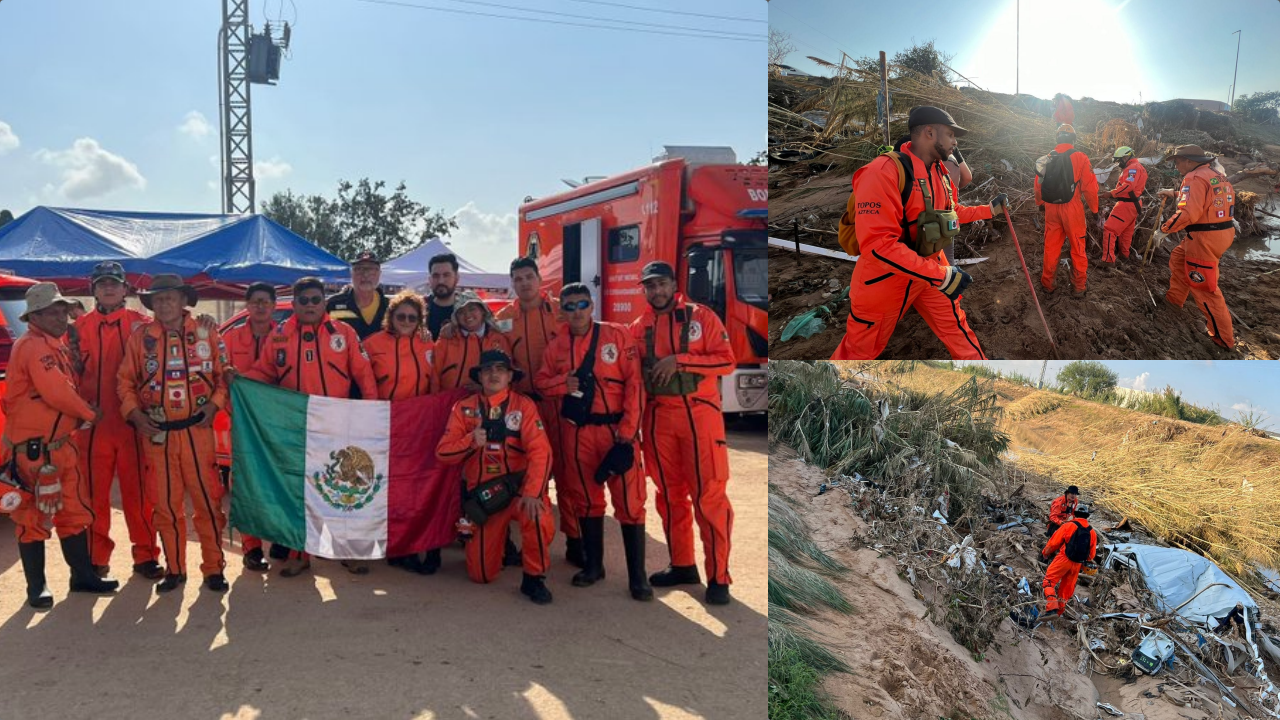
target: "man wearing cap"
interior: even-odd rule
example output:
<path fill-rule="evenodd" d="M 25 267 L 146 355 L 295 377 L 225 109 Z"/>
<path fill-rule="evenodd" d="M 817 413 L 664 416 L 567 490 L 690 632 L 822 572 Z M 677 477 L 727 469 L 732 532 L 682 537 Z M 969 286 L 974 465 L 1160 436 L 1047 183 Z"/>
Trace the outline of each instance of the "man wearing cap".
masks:
<path fill-rule="evenodd" d="M 232 374 L 248 372 L 266 351 L 269 336 L 274 325 L 273 320 L 277 296 L 275 286 L 264 282 L 256 282 L 249 285 L 245 293 L 245 306 L 248 314 L 245 322 L 226 331 L 223 339 L 227 348 Z M 264 556 L 261 539 L 241 533 L 241 544 L 244 565 L 247 569 L 258 572 L 267 572 L 271 565 Z M 226 441 L 230 447 L 230 428 L 226 425 Z"/>
<path fill-rule="evenodd" d="M 511 351 L 508 338 L 499 331 L 490 311 L 483 301 L 472 291 L 458 291 L 455 297 L 451 297 L 453 312 L 452 323 L 454 331 L 443 334 L 435 343 L 432 387 L 439 391 L 463 387 L 474 390 L 480 389 L 474 382 L 469 382 L 471 369 L 478 363 L 481 353 L 487 350 L 499 350 L 510 356 Z"/>
<path fill-rule="evenodd" d="M 1086 291 L 1087 261 L 1085 240 L 1087 228 L 1081 197 L 1095 215 L 1098 211 L 1098 182 L 1087 154 L 1074 149 L 1076 134 L 1072 125 L 1062 124 L 1057 131 L 1057 144 L 1053 152 L 1040 160 L 1050 164 L 1055 156 L 1069 155 L 1073 182 L 1071 198 L 1063 203 L 1047 202 L 1042 196 L 1041 174 L 1038 166 L 1034 183 L 1035 199 L 1038 206 L 1045 207 L 1045 227 L 1043 264 L 1040 281 L 1045 290 L 1051 293 L 1055 291 L 1055 277 L 1064 241 L 1070 242 L 1072 281 L 1075 294 L 1082 295 Z"/>
<path fill-rule="evenodd" d="M 153 517 L 155 505 L 154 486 L 144 482 L 142 445 L 134 429 L 121 414 L 117 379 L 129 335 L 150 322 L 149 316 L 125 306 L 128 287 L 124 268 L 116 261 L 105 261 L 94 267 L 90 280 L 95 307 L 74 322 L 79 352 L 77 359 L 80 367 L 78 387 L 81 397 L 103 411 L 103 418 L 82 434 L 79 442 L 81 474 L 93 520 L 90 532 L 90 555 L 100 575 L 106 576 L 114 544 L 110 536 L 112 483 L 114 478 L 119 478 L 121 506 L 131 542 L 134 571 L 151 580 L 163 576 Z"/>
<path fill-rule="evenodd" d="M 1046 537 L 1052 537 L 1061 526 L 1072 518 L 1072 514 L 1078 503 L 1079 489 L 1073 485 L 1067 488 L 1062 496 L 1055 498 L 1051 505 L 1047 525 Z"/>
<path fill-rule="evenodd" d="M 958 191 L 943 163 L 967 131 L 955 123 L 950 114 L 933 106 L 914 107 L 909 116 L 911 138 L 896 157 L 886 153 L 854 173 L 850 212 L 860 252 L 851 280 L 850 295 L 851 310 L 843 340 L 831 359 L 875 359 L 883 350 L 907 308 L 915 308 L 955 359 L 981 359 L 985 357 L 960 305 L 961 294 L 972 278 L 948 262 L 945 250 L 962 223 L 991 218 L 1004 207 L 1006 195 L 998 194 L 989 206 L 970 207 L 958 204 Z M 899 161 L 906 177 L 900 186 Z"/>
<path fill-rule="evenodd" d="M 381 262 L 372 252 L 362 252 L 351 264 L 351 284 L 327 300 L 326 311 L 331 319 L 345 322 L 355 329 L 358 339 L 363 340 L 382 329 L 389 300 L 380 287 Z"/>
<path fill-rule="evenodd" d="M 1234 190 L 1227 178 L 1212 167 L 1213 157 L 1196 145 L 1184 145 L 1176 148 L 1173 158 L 1176 168 L 1183 176 L 1179 190 L 1161 189 L 1159 195 L 1177 199 L 1176 212 L 1162 225 L 1158 239 L 1181 230 L 1187 231 L 1187 238 L 1171 251 L 1170 258 L 1170 287 L 1165 297 L 1170 304 L 1181 309 L 1189 293 L 1207 320 L 1207 330 L 1213 342 L 1226 349 L 1235 348 L 1232 319 L 1224 297 L 1218 286 L 1220 258 L 1234 240 Z"/>
<path fill-rule="evenodd" d="M 1079 573 L 1084 563 L 1092 561 L 1096 554 L 1097 534 L 1089 525 L 1090 506 L 1081 503 L 1073 511 L 1073 519 L 1061 526 L 1054 534 L 1040 554 L 1042 562 L 1050 562 L 1042 585 L 1046 600 L 1046 613 L 1056 612 L 1060 617 L 1073 595 Z M 1076 544 L 1072 543 L 1075 533 L 1088 533 L 1087 543 L 1078 538 Z M 1068 554 L 1078 547 L 1080 553 L 1074 561 Z"/>
<path fill-rule="evenodd" d="M 295 282 L 292 288 L 294 314 L 272 330 L 263 353 L 244 377 L 312 395 L 343 398 L 349 397 L 352 384 L 357 386 L 362 396 L 368 398 L 378 397 L 375 377 L 369 360 L 354 330 L 350 325 L 332 320 L 325 311 L 322 281 L 314 277 L 304 277 Z M 295 577 L 310 566 L 310 559 L 306 553 L 294 550 L 280 574 L 285 577 Z M 351 571 L 361 574 L 369 572 L 366 564 L 353 561 L 347 565 Z"/>
<path fill-rule="evenodd" d="M 88 537 L 91 516 L 83 494 L 74 432 L 98 421 L 102 414 L 77 393 L 69 354 L 62 338 L 69 325 L 68 310 L 73 301 L 61 296 L 55 283 L 41 282 L 26 291 L 26 309 L 20 319 L 28 324 L 28 332 L 14 343 L 9 360 L 6 392 L 1 402 L 7 421 L 3 433 L 3 464 L 0 509 L 9 512 L 15 527 L 27 588 L 27 605 L 41 610 L 51 607 L 54 601 L 45 584 L 45 542 L 50 536 L 50 523 L 57 531 L 65 558 L 71 569 L 71 592 L 112 593 L 118 586 L 117 581 L 100 579 L 91 564 Z"/>
<path fill-rule="evenodd" d="M 1116 149 L 1113 156 L 1119 164 L 1119 174 L 1114 188 L 1109 195 L 1117 201 L 1109 213 L 1104 228 L 1102 262 L 1112 264 L 1116 263 L 1116 246 L 1118 241 L 1120 248 L 1120 253 L 1125 259 L 1129 259 L 1132 239 L 1142 204 L 1141 198 L 1147 179 L 1147 172 L 1130 147 L 1123 146 Z"/>
<path fill-rule="evenodd" d="M 553 598 L 544 581 L 549 564 L 549 547 L 555 531 L 548 495 L 551 447 L 534 401 L 510 388 L 522 374 L 504 351 L 487 349 L 467 374 L 480 391 L 459 401 L 452 408 L 443 437 L 437 448 L 437 457 L 446 464 L 462 464 L 465 491 L 463 507 L 473 535 L 466 543 L 467 574 L 474 583 L 491 583 L 503 568 L 504 546 L 510 524 L 517 521 L 521 530 L 523 578 L 520 591 L 537 604 L 549 604 Z"/>
<path fill-rule="evenodd" d="M 538 403 L 554 451 L 552 455 L 552 473 L 556 483 L 556 498 L 560 513 L 560 530 L 566 535 L 566 560 L 579 568 L 583 563 L 581 542 L 576 513 L 570 504 L 570 499 L 559 485 L 565 473 L 561 460 L 558 417 L 560 404 L 554 399 L 544 399 L 534 386 L 534 379 L 542 368 L 544 351 L 557 336 L 563 324 L 557 299 L 542 290 L 542 280 L 536 260 L 531 257 L 521 257 L 512 261 L 510 268 L 512 287 L 517 297 L 495 314 L 497 325 L 510 341 L 513 361 L 528 374 L 516 387 L 518 391 L 531 397 Z"/>
<path fill-rule="evenodd" d="M 607 484 L 616 519 L 620 522 L 632 599 L 648 601 L 654 596 L 646 577 L 644 560 L 646 487 L 636 456 L 643 384 L 638 353 L 629 330 L 618 324 L 593 321 L 591 292 L 584 283 L 570 283 L 561 289 L 561 307 L 567 319 L 567 331 L 550 341 L 534 384 L 547 398 L 559 404 L 560 446 L 555 449 L 564 459 L 564 475 L 557 477 L 558 498 L 572 498 L 568 505 L 578 513 L 584 565 L 571 582 L 580 588 L 589 586 L 605 578 L 603 525 L 606 508 L 605 488 Z M 561 513 L 567 512 L 562 499 Z"/>
<path fill-rule="evenodd" d="M 164 578 L 155 586 L 159 594 L 178 589 L 186 580 L 186 501 L 189 496 L 202 556 L 200 567 L 206 589 L 221 593 L 229 589 L 223 572 L 226 562 L 220 534 L 227 523 L 221 504 L 224 491 L 217 472 L 212 422 L 217 411 L 227 405 L 227 390 L 223 372 L 228 363 L 226 348 L 218 333 L 198 323 L 186 309 L 197 304 L 197 292 L 177 275 L 156 274 L 148 291 L 138 293 L 143 304 L 156 315 L 153 321 L 130 336 L 117 378 L 121 413 L 142 436 L 148 480 L 156 489 L 155 523 L 159 532 L 167 566 Z"/>
<path fill-rule="evenodd" d="M 674 270 L 666 262 L 654 261 L 645 265 L 640 276 L 649 308 L 629 326 L 641 354 L 642 377 L 647 395 L 641 425 L 645 472 L 655 481 L 655 503 L 662 521 L 670 556 L 670 567 L 649 577 L 652 586 L 669 587 L 685 584 L 700 584 L 693 543 L 693 525 L 696 518 L 704 548 L 708 586 L 704 597 L 709 604 L 729 604 L 729 563 L 733 510 L 725 492 L 729 476 L 728 452 L 717 377 L 731 373 L 737 361 L 723 323 L 711 309 L 687 301 L 678 291 Z"/>

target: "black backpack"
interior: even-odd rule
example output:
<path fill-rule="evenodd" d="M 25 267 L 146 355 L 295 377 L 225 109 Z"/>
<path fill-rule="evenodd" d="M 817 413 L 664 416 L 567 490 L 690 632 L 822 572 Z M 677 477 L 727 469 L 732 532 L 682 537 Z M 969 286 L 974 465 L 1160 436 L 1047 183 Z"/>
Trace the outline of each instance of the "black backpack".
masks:
<path fill-rule="evenodd" d="M 1073 148 L 1062 154 L 1053 151 L 1049 155 L 1041 157 L 1036 164 L 1037 175 L 1040 179 L 1041 191 L 1041 196 L 1044 202 L 1051 204 L 1066 204 L 1073 199 L 1077 184 L 1070 156 L 1078 151 Z"/>
<path fill-rule="evenodd" d="M 1070 522 L 1078 528 L 1072 535 L 1064 546 L 1064 551 L 1068 559 L 1074 562 L 1081 563 L 1089 561 L 1091 541 L 1093 531 L 1092 528 L 1085 527 L 1074 521 Z"/>

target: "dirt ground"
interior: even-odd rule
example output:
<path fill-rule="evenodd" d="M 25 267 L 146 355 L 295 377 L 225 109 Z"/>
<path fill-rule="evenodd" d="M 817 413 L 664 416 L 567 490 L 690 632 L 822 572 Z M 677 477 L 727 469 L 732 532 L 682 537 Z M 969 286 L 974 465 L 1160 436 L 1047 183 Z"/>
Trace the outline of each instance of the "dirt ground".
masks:
<path fill-rule="evenodd" d="M 994 645 L 977 657 L 926 618 L 926 609 L 912 585 L 899 574 L 893 559 L 866 548 L 859 538 L 868 532 L 865 523 L 851 508 L 847 494 L 838 491 L 815 496 L 813 489 L 824 479 L 820 470 L 801 461 L 789 448 L 778 447 L 770 458 L 772 483 L 797 504 L 797 510 L 810 526 L 815 543 L 851 570 L 831 578 L 855 608 L 851 617 L 829 611 L 810 621 L 814 633 L 855 669 L 853 673 L 827 675 L 823 687 L 835 705 L 850 717 L 913 720 L 926 717 L 1009 718 L 1016 720 L 1068 720 L 1105 716 L 1095 703 L 1109 703 L 1130 717 L 1144 717 L 1148 720 L 1198 720 L 1218 716 L 1190 706 L 1178 707 L 1156 695 L 1157 678 L 1144 676 L 1131 683 L 1094 673 L 1087 677 L 1076 672 L 1079 651 L 1068 622 L 1059 619 L 1041 625 L 1032 639 L 1008 620 L 998 627 Z M 1088 597 L 1089 589 L 1079 586 L 1076 598 Z M 1238 717 L 1228 710 L 1221 718 Z"/>
<path fill-rule="evenodd" d="M 563 537 L 558 535 L 548 584 L 556 598 L 552 606 L 535 607 L 519 594 L 520 570 L 510 567 L 493 586 L 474 585 L 465 578 L 461 549 L 446 549 L 442 571 L 427 578 L 376 563 L 364 578 L 348 574 L 337 562 L 315 561 L 312 574 L 294 579 L 244 572 L 235 548 L 226 571 L 232 590 L 221 596 L 189 580 L 181 597 L 155 595 L 151 581 L 129 576 L 127 537 L 120 512 L 114 512 L 115 575 L 126 581 L 116 597 L 67 596 L 67 571 L 54 540 L 50 545 L 48 581 L 57 604 L 43 614 L 25 607 L 25 586 L 10 522 L 0 524 L 0 674 L 9 679 L 0 698 L 0 717 L 115 718 L 165 717 L 249 720 L 312 718 L 627 718 L 764 717 L 765 709 L 767 445 L 763 418 L 730 425 L 731 497 L 735 507 L 733 605 L 716 609 L 703 605 L 701 591 L 659 590 L 654 603 L 642 605 L 629 599 L 618 527 L 611 518 L 606 525 L 607 581 L 585 590 L 568 583 L 574 570 L 563 561 Z M 648 510 L 648 566 L 652 572 L 666 564 L 665 542 L 651 495 Z M 200 552 L 193 533 L 187 546 L 193 573 Z"/>
<path fill-rule="evenodd" d="M 1082 299 L 1071 296 L 1066 247 L 1057 274 L 1057 292 L 1045 294 L 1038 281 L 1043 255 L 1043 233 L 1030 213 L 1015 218 L 1015 231 L 1061 359 L 1280 359 L 1280 273 L 1262 275 L 1280 268 L 1280 221 L 1265 219 L 1274 232 L 1270 238 L 1238 238 L 1221 261 L 1220 288 L 1234 314 L 1235 350 L 1219 349 L 1207 336 L 1204 317 L 1192 300 L 1176 309 L 1162 299 L 1169 286 L 1169 253 L 1175 242 L 1167 238 L 1144 270 L 1136 260 L 1121 260 L 1115 267 L 1102 266 L 1100 244 L 1088 241 L 1088 292 Z M 989 257 L 987 261 L 963 268 L 974 278 L 960 302 L 986 355 L 994 359 L 1035 359 L 1055 357 L 1040 320 L 1008 229 L 1001 227 L 1000 236 L 975 249 L 959 248 L 957 257 Z M 842 340 L 849 305 L 841 302 L 824 331 L 810 338 L 778 342 L 782 329 L 794 316 L 819 304 L 831 304 L 837 297 L 823 297 L 834 278 L 842 292 L 849 284 L 854 264 L 769 248 L 770 336 L 772 357 L 787 359 L 827 359 Z M 881 358 L 944 359 L 950 356 L 920 316 L 908 308 Z M 823 176 L 778 202 L 830 209 L 838 216 L 848 196 L 848 178 Z M 809 234 L 801 242 L 838 249 L 834 237 Z M 1266 182 L 1253 178 L 1239 183 L 1236 189 L 1267 193 Z M 1148 230 L 1135 233 L 1134 247 L 1145 247 Z M 1239 167 L 1235 160 L 1224 159 L 1229 174 Z M 1280 160 L 1280 147 L 1268 146 L 1275 158 Z M 1267 211 L 1280 214 L 1274 201 Z"/>

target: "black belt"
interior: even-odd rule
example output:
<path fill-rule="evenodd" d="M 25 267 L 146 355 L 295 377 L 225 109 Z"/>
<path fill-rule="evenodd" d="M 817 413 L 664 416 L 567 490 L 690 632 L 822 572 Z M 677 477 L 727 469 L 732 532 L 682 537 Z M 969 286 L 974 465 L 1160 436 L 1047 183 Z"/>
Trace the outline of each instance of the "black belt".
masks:
<path fill-rule="evenodd" d="M 201 417 L 192 416 L 186 419 L 179 420 L 155 422 L 160 431 L 175 431 L 189 428 L 197 424 L 201 421 Z"/>
<path fill-rule="evenodd" d="M 1191 232 L 1208 231 L 1230 229 L 1234 227 L 1233 222 L 1228 220 L 1223 222 L 1194 224 L 1187 226 L 1184 230 Z"/>
<path fill-rule="evenodd" d="M 619 424 L 623 418 L 623 412 L 605 414 L 591 413 L 587 415 L 585 425 L 608 425 Z"/>
<path fill-rule="evenodd" d="M 1135 204 L 1140 206 L 1140 202 L 1139 198 L 1135 197 L 1123 197 L 1115 199 L 1118 201 L 1123 202 L 1127 202 Z"/>

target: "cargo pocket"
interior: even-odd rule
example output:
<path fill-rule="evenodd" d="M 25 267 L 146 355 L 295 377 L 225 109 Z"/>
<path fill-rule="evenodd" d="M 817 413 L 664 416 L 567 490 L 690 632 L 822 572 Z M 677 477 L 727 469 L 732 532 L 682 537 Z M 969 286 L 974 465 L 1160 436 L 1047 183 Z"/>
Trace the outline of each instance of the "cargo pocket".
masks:
<path fill-rule="evenodd" d="M 714 440 L 711 456 L 714 478 L 718 480 L 727 480 L 729 473 L 729 464 L 727 440 L 723 439 Z"/>

